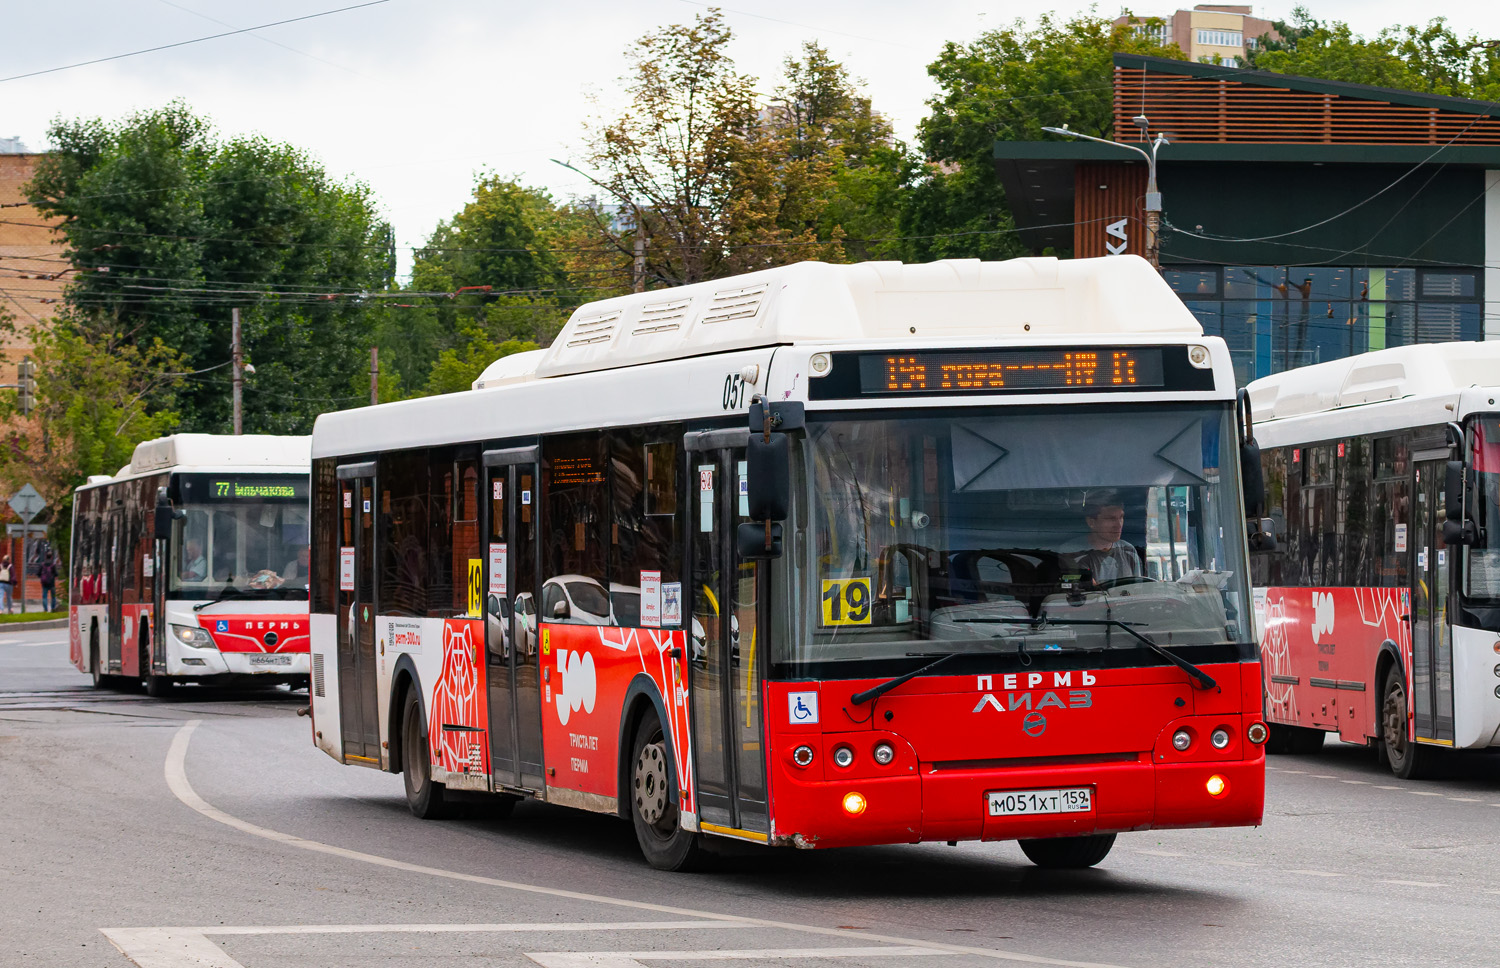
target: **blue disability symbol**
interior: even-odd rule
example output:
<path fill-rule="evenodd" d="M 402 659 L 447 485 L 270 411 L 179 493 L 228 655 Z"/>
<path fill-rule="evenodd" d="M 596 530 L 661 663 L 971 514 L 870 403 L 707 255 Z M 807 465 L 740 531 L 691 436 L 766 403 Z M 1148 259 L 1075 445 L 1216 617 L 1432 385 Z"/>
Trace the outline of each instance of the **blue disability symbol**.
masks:
<path fill-rule="evenodd" d="M 794 712 L 795 718 L 799 719 L 806 719 L 812 715 L 811 709 L 804 704 L 803 697 L 798 695 Z"/>

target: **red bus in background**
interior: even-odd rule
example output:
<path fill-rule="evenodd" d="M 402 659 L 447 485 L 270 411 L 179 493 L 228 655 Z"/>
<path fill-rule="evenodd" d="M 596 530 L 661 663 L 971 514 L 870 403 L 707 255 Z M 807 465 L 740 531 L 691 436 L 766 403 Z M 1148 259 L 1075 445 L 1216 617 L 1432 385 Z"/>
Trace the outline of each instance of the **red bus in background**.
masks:
<path fill-rule="evenodd" d="M 152 696 L 165 696 L 176 683 L 246 683 L 306 685 L 308 672 L 308 437 L 176 435 L 138 444 L 130 463 L 113 476 L 92 476 L 74 495 L 69 591 L 70 660 L 100 688 L 141 681 Z"/>
<path fill-rule="evenodd" d="M 551 348 L 498 360 L 466 392 L 320 416 L 313 435 L 312 741 L 337 761 L 403 774 L 407 804 L 421 818 L 443 815 L 457 790 L 613 813 L 631 822 L 647 861 L 661 869 L 689 868 L 717 838 L 804 848 L 952 840 L 1014 840 L 1039 865 L 1075 868 L 1099 863 L 1123 830 L 1259 824 L 1265 791 L 1260 673 L 1252 626 L 1235 380 L 1224 342 L 1208 337 L 1145 261 L 1121 259 L 795 266 L 589 304 L 577 310 Z"/>

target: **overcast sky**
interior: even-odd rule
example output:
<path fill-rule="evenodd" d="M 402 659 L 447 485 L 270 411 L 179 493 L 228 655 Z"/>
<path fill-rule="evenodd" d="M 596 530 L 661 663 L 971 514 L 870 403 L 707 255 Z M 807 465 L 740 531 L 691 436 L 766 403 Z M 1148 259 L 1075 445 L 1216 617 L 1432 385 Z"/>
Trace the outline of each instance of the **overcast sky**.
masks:
<path fill-rule="evenodd" d="M 33 150 L 47 147 L 46 126 L 54 117 L 99 116 L 111 119 L 181 97 L 228 134 L 255 132 L 308 149 L 335 174 L 371 184 L 407 253 L 466 201 L 476 172 L 491 169 L 563 196 L 587 193 L 584 181 L 548 159 L 578 159 L 583 122 L 613 103 L 625 63 L 622 53 L 631 40 L 663 24 L 689 21 L 707 5 L 686 0 L 553 0 L 525 3 L 490 0 L 389 0 L 380 4 L 264 30 L 29 78 L 0 81 L 0 137 L 18 136 Z M 1089 8 L 1088 2 L 1017 0 L 737 0 L 723 8 L 737 36 L 733 53 L 742 70 L 773 82 L 783 57 L 809 38 L 819 40 L 864 80 L 877 109 L 892 119 L 900 136 L 910 137 L 933 89 L 925 71 L 941 45 L 1049 8 L 1065 15 Z M 359 0 L 49 0 L 0 0 L 5 40 L 0 78 L 343 7 Z M 1500 38 L 1500 4 L 1491 0 L 1446 0 L 1418 6 L 1403 0 L 1309 0 L 1315 17 L 1347 21 L 1365 35 L 1422 15 L 1446 15 L 1461 32 Z M 1139 15 L 1167 14 L 1179 6 L 1171 3 L 1131 3 Z M 1285 18 L 1292 0 L 1282 5 L 1254 5 L 1257 16 Z M 1098 11 L 1114 16 L 1117 4 L 1098 5 Z"/>

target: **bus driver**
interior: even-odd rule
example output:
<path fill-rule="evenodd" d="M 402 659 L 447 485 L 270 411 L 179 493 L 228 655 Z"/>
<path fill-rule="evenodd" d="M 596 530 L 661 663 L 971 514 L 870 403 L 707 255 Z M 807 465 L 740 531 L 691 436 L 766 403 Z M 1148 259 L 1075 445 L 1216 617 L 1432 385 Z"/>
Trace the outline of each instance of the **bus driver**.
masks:
<path fill-rule="evenodd" d="M 1138 578 L 1143 576 L 1141 561 L 1135 547 L 1122 539 L 1125 512 L 1122 501 L 1113 490 L 1089 492 L 1084 503 L 1084 519 L 1090 533 L 1065 547 L 1064 552 L 1071 555 L 1076 567 L 1089 572 L 1096 583 L 1110 582 L 1125 578 Z"/>

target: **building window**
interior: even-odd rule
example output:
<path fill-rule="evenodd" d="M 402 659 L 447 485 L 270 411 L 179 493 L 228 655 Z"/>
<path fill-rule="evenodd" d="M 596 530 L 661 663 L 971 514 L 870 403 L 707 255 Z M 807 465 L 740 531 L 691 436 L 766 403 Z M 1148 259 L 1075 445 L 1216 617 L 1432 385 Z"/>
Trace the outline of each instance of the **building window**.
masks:
<path fill-rule="evenodd" d="M 1322 266 L 1213 266 L 1163 266 L 1162 274 L 1209 335 L 1220 336 L 1228 343 L 1239 383 L 1292 368 L 1400 345 L 1484 338 L 1483 279 L 1476 271 L 1441 267 L 1429 269 Z"/>
<path fill-rule="evenodd" d="M 1133 26 L 1133 34 L 1140 39 L 1149 40 L 1161 46 L 1165 46 L 1171 42 L 1170 31 L 1170 25 L 1163 23 L 1138 23 Z"/>
<path fill-rule="evenodd" d="M 1219 46 L 1239 48 L 1243 46 L 1243 34 L 1241 30 L 1206 29 L 1198 29 L 1197 34 L 1197 44 L 1204 46 Z"/>

